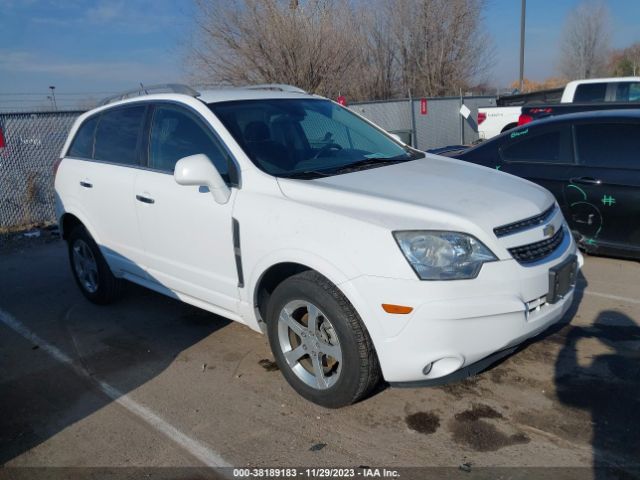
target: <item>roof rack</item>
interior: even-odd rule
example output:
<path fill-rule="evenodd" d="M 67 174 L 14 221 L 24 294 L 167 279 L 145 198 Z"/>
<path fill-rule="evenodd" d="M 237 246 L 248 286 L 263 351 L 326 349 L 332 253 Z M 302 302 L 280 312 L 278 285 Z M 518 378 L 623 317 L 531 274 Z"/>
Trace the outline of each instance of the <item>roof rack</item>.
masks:
<path fill-rule="evenodd" d="M 284 84 L 260 84 L 256 85 L 250 85 L 241 88 L 252 90 L 274 90 L 278 91 L 296 93 L 307 94 L 307 92 L 301 88 L 290 85 Z"/>
<path fill-rule="evenodd" d="M 184 84 L 160 84 L 148 86 L 144 86 L 141 84 L 140 88 L 116 94 L 117 95 L 110 96 L 102 100 L 98 105 L 102 106 L 121 100 L 134 97 L 148 95 L 152 93 L 176 93 L 183 94 L 195 97 L 200 95 L 199 92 Z"/>

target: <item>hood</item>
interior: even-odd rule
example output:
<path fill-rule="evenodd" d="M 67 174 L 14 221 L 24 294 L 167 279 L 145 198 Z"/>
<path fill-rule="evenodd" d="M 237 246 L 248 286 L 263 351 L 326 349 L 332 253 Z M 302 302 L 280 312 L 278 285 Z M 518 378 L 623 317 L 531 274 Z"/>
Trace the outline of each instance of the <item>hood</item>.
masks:
<path fill-rule="evenodd" d="M 448 229 L 475 234 L 480 230 L 487 234 L 492 234 L 493 228 L 540 214 L 554 202 L 553 196 L 545 189 L 526 180 L 492 169 L 449 158 L 428 154 L 425 158 L 417 160 L 313 180 L 278 179 L 283 194 L 293 200 L 340 212 L 360 220 L 372 222 L 391 229 Z"/>

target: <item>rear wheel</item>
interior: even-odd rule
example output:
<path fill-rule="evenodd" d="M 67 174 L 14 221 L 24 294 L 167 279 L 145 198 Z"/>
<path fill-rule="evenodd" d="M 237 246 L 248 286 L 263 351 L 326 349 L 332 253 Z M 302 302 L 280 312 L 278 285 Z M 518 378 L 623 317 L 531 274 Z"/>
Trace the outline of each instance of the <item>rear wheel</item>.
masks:
<path fill-rule="evenodd" d="M 377 357 L 370 338 L 355 309 L 339 290 L 324 277 L 314 271 L 306 271 L 291 277 L 277 287 L 270 300 L 267 313 L 269 339 L 276 362 L 289 384 L 302 396 L 313 402 L 326 407 L 335 408 L 354 403 L 369 394 L 379 381 L 380 375 Z"/>
<path fill-rule="evenodd" d="M 82 225 L 77 225 L 68 237 L 68 250 L 71 269 L 77 284 L 84 296 L 92 302 L 98 304 L 108 304 L 119 298 L 123 287 L 123 282 L 114 276 L 101 253 L 95 241 Z"/>

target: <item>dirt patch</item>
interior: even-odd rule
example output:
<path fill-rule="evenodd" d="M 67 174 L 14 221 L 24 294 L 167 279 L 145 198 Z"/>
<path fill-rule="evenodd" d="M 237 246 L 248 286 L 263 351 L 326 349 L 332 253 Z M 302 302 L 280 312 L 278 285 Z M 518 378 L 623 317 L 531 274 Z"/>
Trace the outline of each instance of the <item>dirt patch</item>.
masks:
<path fill-rule="evenodd" d="M 410 429 L 423 434 L 432 434 L 440 427 L 440 420 L 438 416 L 431 412 L 419 412 L 409 415 L 405 419 L 407 425 Z"/>
<path fill-rule="evenodd" d="M 507 446 L 518 444 L 528 443 L 531 440 L 524 434 L 519 432 L 512 435 L 508 435 L 498 430 L 496 426 L 482 419 L 500 419 L 504 418 L 502 414 L 489 405 L 481 404 L 473 404 L 472 408 L 456 414 L 450 424 L 450 429 L 453 436 L 453 440 L 457 443 L 471 448 L 477 451 L 494 451 Z"/>
<path fill-rule="evenodd" d="M 490 418 L 494 419 L 499 418 L 503 418 L 503 415 L 490 406 L 482 404 L 473 404 L 471 409 L 455 414 L 455 419 L 462 422 L 471 422 L 476 421 L 483 418 Z"/>
<path fill-rule="evenodd" d="M 450 425 L 450 429 L 453 435 L 453 440 L 457 443 L 471 448 L 476 451 L 495 451 L 507 446 L 529 443 L 530 439 L 524 433 L 517 433 L 512 435 L 508 435 L 500 431 L 492 424 L 484 420 L 466 421 L 453 420 Z"/>
<path fill-rule="evenodd" d="M 260 360 L 259 360 L 258 364 L 265 369 L 265 370 L 270 372 L 279 370 L 279 368 L 276 363 L 277 362 L 267 359 L 262 359 Z"/>

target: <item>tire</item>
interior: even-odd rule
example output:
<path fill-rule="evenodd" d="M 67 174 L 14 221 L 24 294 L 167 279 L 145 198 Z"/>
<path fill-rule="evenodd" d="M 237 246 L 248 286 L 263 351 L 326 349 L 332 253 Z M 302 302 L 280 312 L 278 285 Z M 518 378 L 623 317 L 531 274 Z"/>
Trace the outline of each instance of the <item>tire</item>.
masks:
<path fill-rule="evenodd" d="M 359 316 L 347 298 L 326 278 L 314 271 L 304 271 L 285 280 L 273 291 L 267 310 L 267 327 L 269 340 L 274 357 L 285 378 L 294 390 L 309 401 L 328 408 L 338 408 L 354 403 L 370 394 L 381 378 L 377 356 L 370 337 Z"/>
<path fill-rule="evenodd" d="M 71 269 L 75 280 L 83 295 L 91 302 L 102 305 L 112 303 L 120 297 L 123 290 L 123 281 L 114 276 L 100 251 L 98 246 L 86 229 L 81 224 L 73 229 L 68 238 L 68 252 Z"/>

